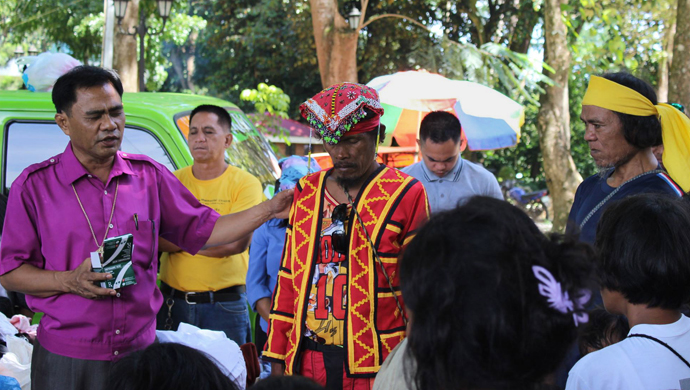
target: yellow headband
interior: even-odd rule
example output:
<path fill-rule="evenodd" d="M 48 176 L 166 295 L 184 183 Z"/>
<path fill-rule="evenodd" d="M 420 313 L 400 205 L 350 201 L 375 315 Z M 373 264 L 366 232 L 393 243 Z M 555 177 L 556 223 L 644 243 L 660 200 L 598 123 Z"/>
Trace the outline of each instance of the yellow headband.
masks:
<path fill-rule="evenodd" d="M 650 100 L 634 90 L 604 78 L 596 76 L 591 76 L 588 88 L 581 105 L 591 105 L 630 115 L 641 116 L 649 116 L 654 115 L 658 117 L 661 123 L 664 148 L 663 159 L 664 166 L 669 174 L 687 193 L 690 189 L 690 118 L 672 106 L 664 103 L 653 105 Z"/>

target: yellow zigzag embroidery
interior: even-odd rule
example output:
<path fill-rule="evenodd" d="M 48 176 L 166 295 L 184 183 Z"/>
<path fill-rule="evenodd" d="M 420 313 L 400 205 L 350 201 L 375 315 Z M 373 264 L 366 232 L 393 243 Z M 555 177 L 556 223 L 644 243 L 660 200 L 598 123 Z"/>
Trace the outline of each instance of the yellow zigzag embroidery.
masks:
<path fill-rule="evenodd" d="M 362 314 L 357 311 L 359 307 L 364 305 L 370 301 L 367 289 L 358 284 L 358 280 L 364 276 L 364 270 L 367 270 L 366 266 L 356 254 L 357 253 L 368 246 L 368 242 L 366 238 L 362 233 L 361 229 L 357 229 L 358 236 L 359 236 L 363 243 L 360 247 L 354 249 L 352 256 L 361 267 L 363 271 L 361 272 L 352 279 L 352 285 L 362 292 L 366 298 L 358 302 L 352 306 L 353 314 L 357 316 L 366 326 L 359 332 L 353 335 L 354 341 L 363 348 L 369 352 L 354 363 L 357 367 L 366 359 L 375 354 L 375 350 L 359 340 L 360 337 L 368 331 L 372 329 L 372 325 Z"/>
<path fill-rule="evenodd" d="M 312 192 L 306 196 L 298 199 L 296 206 L 305 212 L 305 217 L 301 220 L 296 222 L 293 227 L 294 230 L 302 235 L 302 239 L 300 243 L 295 246 L 292 253 L 292 258 L 296 260 L 299 265 L 298 267 L 293 267 L 293 285 L 296 289 L 300 286 L 294 286 L 294 281 L 298 280 L 298 276 L 305 271 L 306 267 L 297 254 L 302 247 L 310 242 L 309 235 L 302 227 L 303 225 L 314 217 L 314 210 L 304 206 L 305 202 L 316 195 L 318 192 L 316 188 L 313 184 L 305 180 L 304 183 L 306 187 L 309 187 Z M 298 345 L 292 341 L 292 339 L 288 333 L 287 338 L 289 346 L 286 356 L 290 356 L 296 352 Z M 295 297 L 293 305 L 297 308 L 300 294 L 295 294 Z M 295 234 L 295 240 L 297 237 Z"/>
<path fill-rule="evenodd" d="M 366 212 L 370 220 L 364 223 L 364 226 L 357 230 L 359 238 L 364 244 L 369 242 L 360 230 L 367 226 L 377 225 L 379 216 L 374 212 L 370 205 L 374 202 L 382 201 L 387 204 L 390 200 L 391 196 L 382 186 L 383 183 L 404 183 L 407 179 L 402 176 L 397 170 L 394 170 L 397 178 L 389 179 L 378 177 L 376 185 L 381 195 L 374 197 L 363 199 L 361 213 Z M 373 331 L 373 324 L 374 318 L 367 319 L 358 309 L 363 308 L 364 305 L 369 304 L 369 311 L 370 317 L 373 317 L 373 306 L 370 297 L 365 293 L 366 298 L 359 302 L 353 304 L 351 310 L 353 314 L 362 321 L 365 325 L 364 329 L 352 336 L 353 341 L 364 349 L 368 353 L 354 362 L 354 371 L 357 372 L 361 364 L 367 359 L 373 355 L 376 359 L 377 350 L 368 346 L 360 340 L 362 336 L 368 332 Z M 355 249 L 352 256 L 362 268 L 362 272 L 358 275 L 354 276 L 352 280 L 352 286 L 363 292 L 367 289 L 359 284 L 361 278 L 365 276 L 365 266 L 360 258 L 355 254 L 367 246 L 366 245 Z M 391 349 L 385 342 L 385 348 L 389 353 Z M 368 272 L 377 272 L 375 269 Z M 369 195 L 369 190 L 364 193 Z M 396 317 L 401 313 L 395 313 Z M 375 344 L 377 340 L 372 340 Z M 378 364 L 374 362 L 374 367 Z"/>
<path fill-rule="evenodd" d="M 376 225 L 378 221 L 378 217 L 371 207 L 370 203 L 381 201 L 388 202 L 392 196 L 381 185 L 382 182 L 404 182 L 405 179 L 396 171 L 396 179 L 384 179 L 379 177 L 376 184 L 382 196 L 368 198 L 362 202 L 363 208 L 367 212 L 371 219 L 362 226 L 361 229 L 357 229 L 357 233 L 360 239 L 364 244 L 359 247 L 354 249 L 352 256 L 360 265 L 363 271 L 359 274 L 354 276 L 351 284 L 367 297 L 359 302 L 353 304 L 351 309 L 354 315 L 367 325 L 360 331 L 353 335 L 353 341 L 367 351 L 368 353 L 355 362 L 355 368 L 360 366 L 363 361 L 376 354 L 376 350 L 368 346 L 360 340 L 361 336 L 374 329 L 372 321 L 365 318 L 363 314 L 358 311 L 358 309 L 368 303 L 371 307 L 371 300 L 367 293 L 366 288 L 357 283 L 363 277 L 366 266 L 356 254 L 361 250 L 368 246 L 368 240 L 363 234 L 361 230 L 367 226 Z M 374 308 L 369 307 L 370 315 Z M 386 345 L 386 349 L 390 352 L 390 348 Z M 374 270 L 368 270 L 371 272 L 377 272 Z"/>

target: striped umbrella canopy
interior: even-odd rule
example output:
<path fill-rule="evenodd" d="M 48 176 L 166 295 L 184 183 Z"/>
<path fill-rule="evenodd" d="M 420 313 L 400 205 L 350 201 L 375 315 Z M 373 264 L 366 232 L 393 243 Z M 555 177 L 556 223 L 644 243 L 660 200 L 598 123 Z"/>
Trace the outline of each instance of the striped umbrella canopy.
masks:
<path fill-rule="evenodd" d="M 423 71 L 406 71 L 374 78 L 367 85 L 377 90 L 385 112 L 381 120 L 386 126 L 387 135 L 386 144 L 390 145 L 394 137 L 399 146 L 415 146 L 421 121 L 430 111 L 443 110 L 451 112 L 459 118 L 469 150 L 491 150 L 515 146 L 519 140 L 520 128 L 524 122 L 524 107 L 501 93 L 483 85 L 467 81 L 450 80 L 440 75 Z"/>

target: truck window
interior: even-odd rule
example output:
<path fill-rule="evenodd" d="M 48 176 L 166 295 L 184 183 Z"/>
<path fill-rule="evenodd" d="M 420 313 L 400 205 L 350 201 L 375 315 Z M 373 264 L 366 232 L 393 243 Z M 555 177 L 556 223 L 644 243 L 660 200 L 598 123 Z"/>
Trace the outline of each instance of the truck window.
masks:
<path fill-rule="evenodd" d="M 226 154 L 231 164 L 241 167 L 254 175 L 263 183 L 273 184 L 278 176 L 277 172 L 279 172 L 278 162 L 269 144 L 259 132 L 248 120 L 242 113 L 235 111 L 229 111 L 232 121 L 232 127 L 234 139 L 229 149 L 226 150 Z"/>
<path fill-rule="evenodd" d="M 64 151 L 69 139 L 54 122 L 11 122 L 6 130 L 7 136 L 7 143 L 6 166 L 3 186 L 5 195 L 7 194 L 13 182 L 25 168 L 35 163 L 41 162 Z M 175 170 L 175 166 L 161 144 L 153 134 L 137 128 L 125 127 L 124 136 L 121 147 L 122 151 L 134 154 L 145 154 L 164 165 L 171 170 Z"/>
<path fill-rule="evenodd" d="M 35 163 L 41 162 L 64 151 L 69 139 L 55 123 L 40 123 L 12 122 L 7 129 L 6 168 L 4 178 L 4 193 L 8 193 L 12 183 L 21 173 L 25 168 Z"/>
<path fill-rule="evenodd" d="M 142 154 L 150 157 L 165 166 L 171 171 L 175 171 L 177 169 L 168 154 L 158 139 L 153 134 L 141 129 L 128 127 L 126 125 L 121 148 L 123 152 L 135 154 Z"/>

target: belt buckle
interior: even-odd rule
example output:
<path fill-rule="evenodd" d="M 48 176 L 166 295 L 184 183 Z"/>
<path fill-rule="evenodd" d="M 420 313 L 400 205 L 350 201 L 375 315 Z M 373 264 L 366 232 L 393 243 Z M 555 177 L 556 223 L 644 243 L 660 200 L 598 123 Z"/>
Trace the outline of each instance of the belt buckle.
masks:
<path fill-rule="evenodd" d="M 194 305 L 198 303 L 196 302 L 190 302 L 188 298 L 190 295 L 194 295 L 197 293 L 195 292 L 186 292 L 185 295 L 185 302 L 190 305 Z"/>

